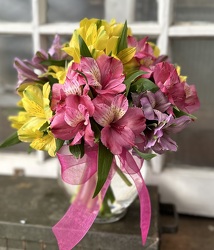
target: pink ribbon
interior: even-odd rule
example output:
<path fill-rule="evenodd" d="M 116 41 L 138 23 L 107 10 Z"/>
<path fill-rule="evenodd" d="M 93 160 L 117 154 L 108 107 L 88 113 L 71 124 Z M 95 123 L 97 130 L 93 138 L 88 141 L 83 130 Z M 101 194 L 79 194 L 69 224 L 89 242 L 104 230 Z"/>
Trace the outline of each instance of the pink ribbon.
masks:
<path fill-rule="evenodd" d="M 147 189 L 146 185 L 140 171 L 143 161 L 138 158 L 139 157 L 134 157 L 130 152 L 125 149 L 123 149 L 123 153 L 119 156 L 122 166 L 126 171 L 132 178 L 136 186 L 138 192 L 140 204 L 140 224 L 142 240 L 142 244 L 144 245 L 146 241 L 150 225 L 151 215 L 151 206 L 149 193 Z"/>
<path fill-rule="evenodd" d="M 85 153 L 84 157 L 80 159 L 73 157 L 67 148 L 67 146 L 63 146 L 62 150 L 57 155 L 59 159 L 61 166 L 62 179 L 71 184 L 83 184 L 80 189 L 74 201 L 67 211 L 63 217 L 52 229 L 58 242 L 59 250 L 70 250 L 78 244 L 88 231 L 96 218 L 106 192 L 110 184 L 113 175 L 113 171 L 111 171 L 99 195 L 92 199 L 96 185 L 97 159 L 97 155 L 98 153 L 97 148 L 88 148 Z M 115 162 L 113 161 L 111 170 L 113 170 Z"/>
<path fill-rule="evenodd" d="M 98 148 L 97 146 L 93 147 L 86 147 L 84 156 L 82 158 L 78 159 L 73 156 L 70 152 L 68 146 L 63 146 L 57 154 L 61 167 L 61 176 L 63 180 L 64 181 L 72 185 L 79 185 L 84 183 L 92 177 L 97 171 L 97 166 Z"/>
<path fill-rule="evenodd" d="M 77 159 L 71 155 L 66 145 L 62 149 L 57 155 L 61 165 L 61 171 L 63 180 L 71 184 L 82 184 L 80 189 L 74 201 L 63 217 L 52 229 L 58 241 L 59 250 L 69 250 L 76 246 L 82 239 L 88 231 L 96 218 L 105 195 L 115 171 L 114 172 L 115 164 L 115 160 L 113 160 L 110 173 L 100 193 L 94 198 L 92 198 L 96 186 L 97 172 L 97 160 L 98 154 L 97 147 L 92 148 L 88 148 L 85 150 L 85 154 L 82 159 Z M 141 216 L 140 223 L 142 239 L 143 244 L 145 244 L 150 224 L 151 210 L 149 194 L 140 171 L 142 163 L 137 157 L 135 159 L 125 148 L 119 157 L 121 165 L 121 169 L 129 173 L 135 183 L 139 196 L 141 211 Z"/>

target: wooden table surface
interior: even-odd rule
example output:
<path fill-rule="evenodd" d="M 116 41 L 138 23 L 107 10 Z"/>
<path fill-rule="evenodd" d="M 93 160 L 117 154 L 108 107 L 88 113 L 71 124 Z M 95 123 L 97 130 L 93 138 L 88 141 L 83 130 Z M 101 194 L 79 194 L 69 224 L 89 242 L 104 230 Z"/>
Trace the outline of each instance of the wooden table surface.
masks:
<path fill-rule="evenodd" d="M 171 234 L 163 234 L 161 235 L 161 239 L 160 250 L 214 250 L 214 218 L 199 217 L 193 216 L 183 215 L 179 215 L 179 228 L 177 233 Z"/>

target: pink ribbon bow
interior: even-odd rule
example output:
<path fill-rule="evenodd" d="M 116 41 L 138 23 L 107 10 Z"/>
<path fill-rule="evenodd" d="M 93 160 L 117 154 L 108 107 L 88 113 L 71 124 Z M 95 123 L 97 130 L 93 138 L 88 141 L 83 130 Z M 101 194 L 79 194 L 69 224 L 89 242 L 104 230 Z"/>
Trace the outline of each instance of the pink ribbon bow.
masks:
<path fill-rule="evenodd" d="M 69 250 L 75 247 L 82 239 L 88 231 L 96 218 L 105 195 L 115 171 L 114 172 L 115 164 L 115 160 L 113 160 L 110 173 L 100 193 L 94 198 L 92 198 L 95 190 L 97 177 L 96 175 L 97 171 L 97 160 L 98 154 L 97 147 L 92 148 L 88 148 L 85 150 L 85 154 L 81 159 L 77 159 L 71 155 L 67 146 L 63 146 L 59 153 L 57 155 L 61 165 L 62 180 L 71 184 L 82 184 L 80 189 L 75 199 L 63 217 L 52 229 L 58 241 L 59 250 Z M 135 183 L 139 197 L 141 210 L 140 225 L 141 229 L 142 243 L 145 244 L 150 224 L 151 211 L 149 194 L 140 171 L 140 167 L 143 162 L 136 159 L 125 148 L 119 157 L 121 165 L 121 169 L 129 174 Z"/>

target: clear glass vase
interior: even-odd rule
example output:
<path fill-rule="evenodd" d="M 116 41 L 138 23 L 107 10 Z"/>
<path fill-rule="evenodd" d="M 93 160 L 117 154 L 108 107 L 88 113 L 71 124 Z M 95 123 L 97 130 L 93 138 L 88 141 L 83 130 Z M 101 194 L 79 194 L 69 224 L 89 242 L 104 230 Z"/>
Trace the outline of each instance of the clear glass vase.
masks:
<path fill-rule="evenodd" d="M 128 207 L 132 204 L 135 199 L 137 195 L 137 191 L 135 185 L 129 175 L 122 173 L 120 170 L 115 173 L 113 178 L 104 198 L 103 202 L 97 217 L 94 223 L 111 223 L 119 220 L 124 217 L 127 211 Z M 61 180 L 61 177 L 59 173 L 58 184 L 65 190 L 72 203 L 72 197 L 75 197 L 79 189 L 79 186 L 73 186 L 66 183 Z"/>
<path fill-rule="evenodd" d="M 111 223 L 119 220 L 124 217 L 127 211 L 128 207 L 132 204 L 135 199 L 137 195 L 137 191 L 135 185 L 132 181 L 128 175 L 123 174 L 122 178 L 121 179 L 121 174 L 115 173 L 115 174 L 107 191 L 103 201 L 98 215 L 95 221 L 95 223 Z M 123 179 L 125 178 L 126 180 Z"/>

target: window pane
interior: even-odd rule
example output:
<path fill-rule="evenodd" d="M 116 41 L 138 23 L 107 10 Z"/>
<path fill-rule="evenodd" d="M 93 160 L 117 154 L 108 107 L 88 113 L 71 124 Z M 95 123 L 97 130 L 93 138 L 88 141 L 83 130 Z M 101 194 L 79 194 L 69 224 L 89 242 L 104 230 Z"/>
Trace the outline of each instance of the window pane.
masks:
<path fill-rule="evenodd" d="M 212 0 L 175 0 L 174 11 L 174 19 L 176 22 L 183 21 L 201 21 L 214 22 L 214 1 Z"/>
<path fill-rule="evenodd" d="M 61 1 L 55 0 L 48 0 L 47 22 L 68 22 L 70 21 L 77 22 L 86 17 L 89 18 L 100 18 L 100 19 L 104 18 L 104 1 L 102 0 L 63 0 L 63 5 Z"/>
<path fill-rule="evenodd" d="M 136 0 L 135 17 L 135 21 L 157 21 L 157 1 L 155 0 Z"/>
<path fill-rule="evenodd" d="M 15 90 L 16 85 L 17 81 L 17 75 L 16 71 L 13 67 L 14 58 L 17 57 L 23 59 L 30 59 L 32 56 L 32 40 L 30 36 L 5 35 L 1 35 L 0 38 L 0 59 L 1 57 L 0 64 L 0 90 Z"/>
<path fill-rule="evenodd" d="M 7 1 L 3 0 L 0 0 L 0 19 L 1 21 L 10 22 L 14 21 L 25 22 L 30 22 L 32 18 L 30 17 L 32 16 L 31 11 L 31 1 L 21 0 L 11 0 Z"/>
<path fill-rule="evenodd" d="M 214 59 L 214 51 L 213 49 L 214 39 L 208 39 L 204 38 L 198 39 L 190 38 L 192 39 L 173 39 L 172 42 L 173 61 L 182 66 L 181 67 L 181 73 L 188 76 L 187 82 L 190 84 L 195 84 L 198 91 L 201 104 L 200 110 L 195 114 L 198 119 L 186 129 L 176 136 L 176 140 L 178 143 L 179 149 L 177 153 L 170 154 L 171 162 L 178 164 L 188 164 L 202 166 L 213 166 L 214 160 L 213 156 L 214 134 L 214 110 L 213 112 L 214 104 L 214 100 L 213 95 L 214 91 L 213 76 L 214 67 L 213 63 Z"/>
<path fill-rule="evenodd" d="M 30 36 L 5 35 L 0 35 L 0 59 L 1 57 L 0 64 L 0 90 L 5 91 L 2 95 L 3 99 L 5 99 L 3 105 L 0 110 L 1 123 L 0 130 L 0 141 L 2 142 L 8 136 L 12 134 L 15 130 L 10 127 L 10 123 L 7 118 L 10 115 L 17 115 L 17 109 L 15 106 L 16 102 L 19 100 L 18 96 L 15 92 L 17 81 L 17 73 L 13 66 L 14 58 L 17 57 L 21 59 L 28 59 L 32 58 L 32 40 Z M 9 148 L 4 149 L 4 151 L 22 151 L 27 152 L 28 147 L 29 146 L 21 143 Z M 7 93 L 14 94 L 14 98 L 7 99 Z"/>

